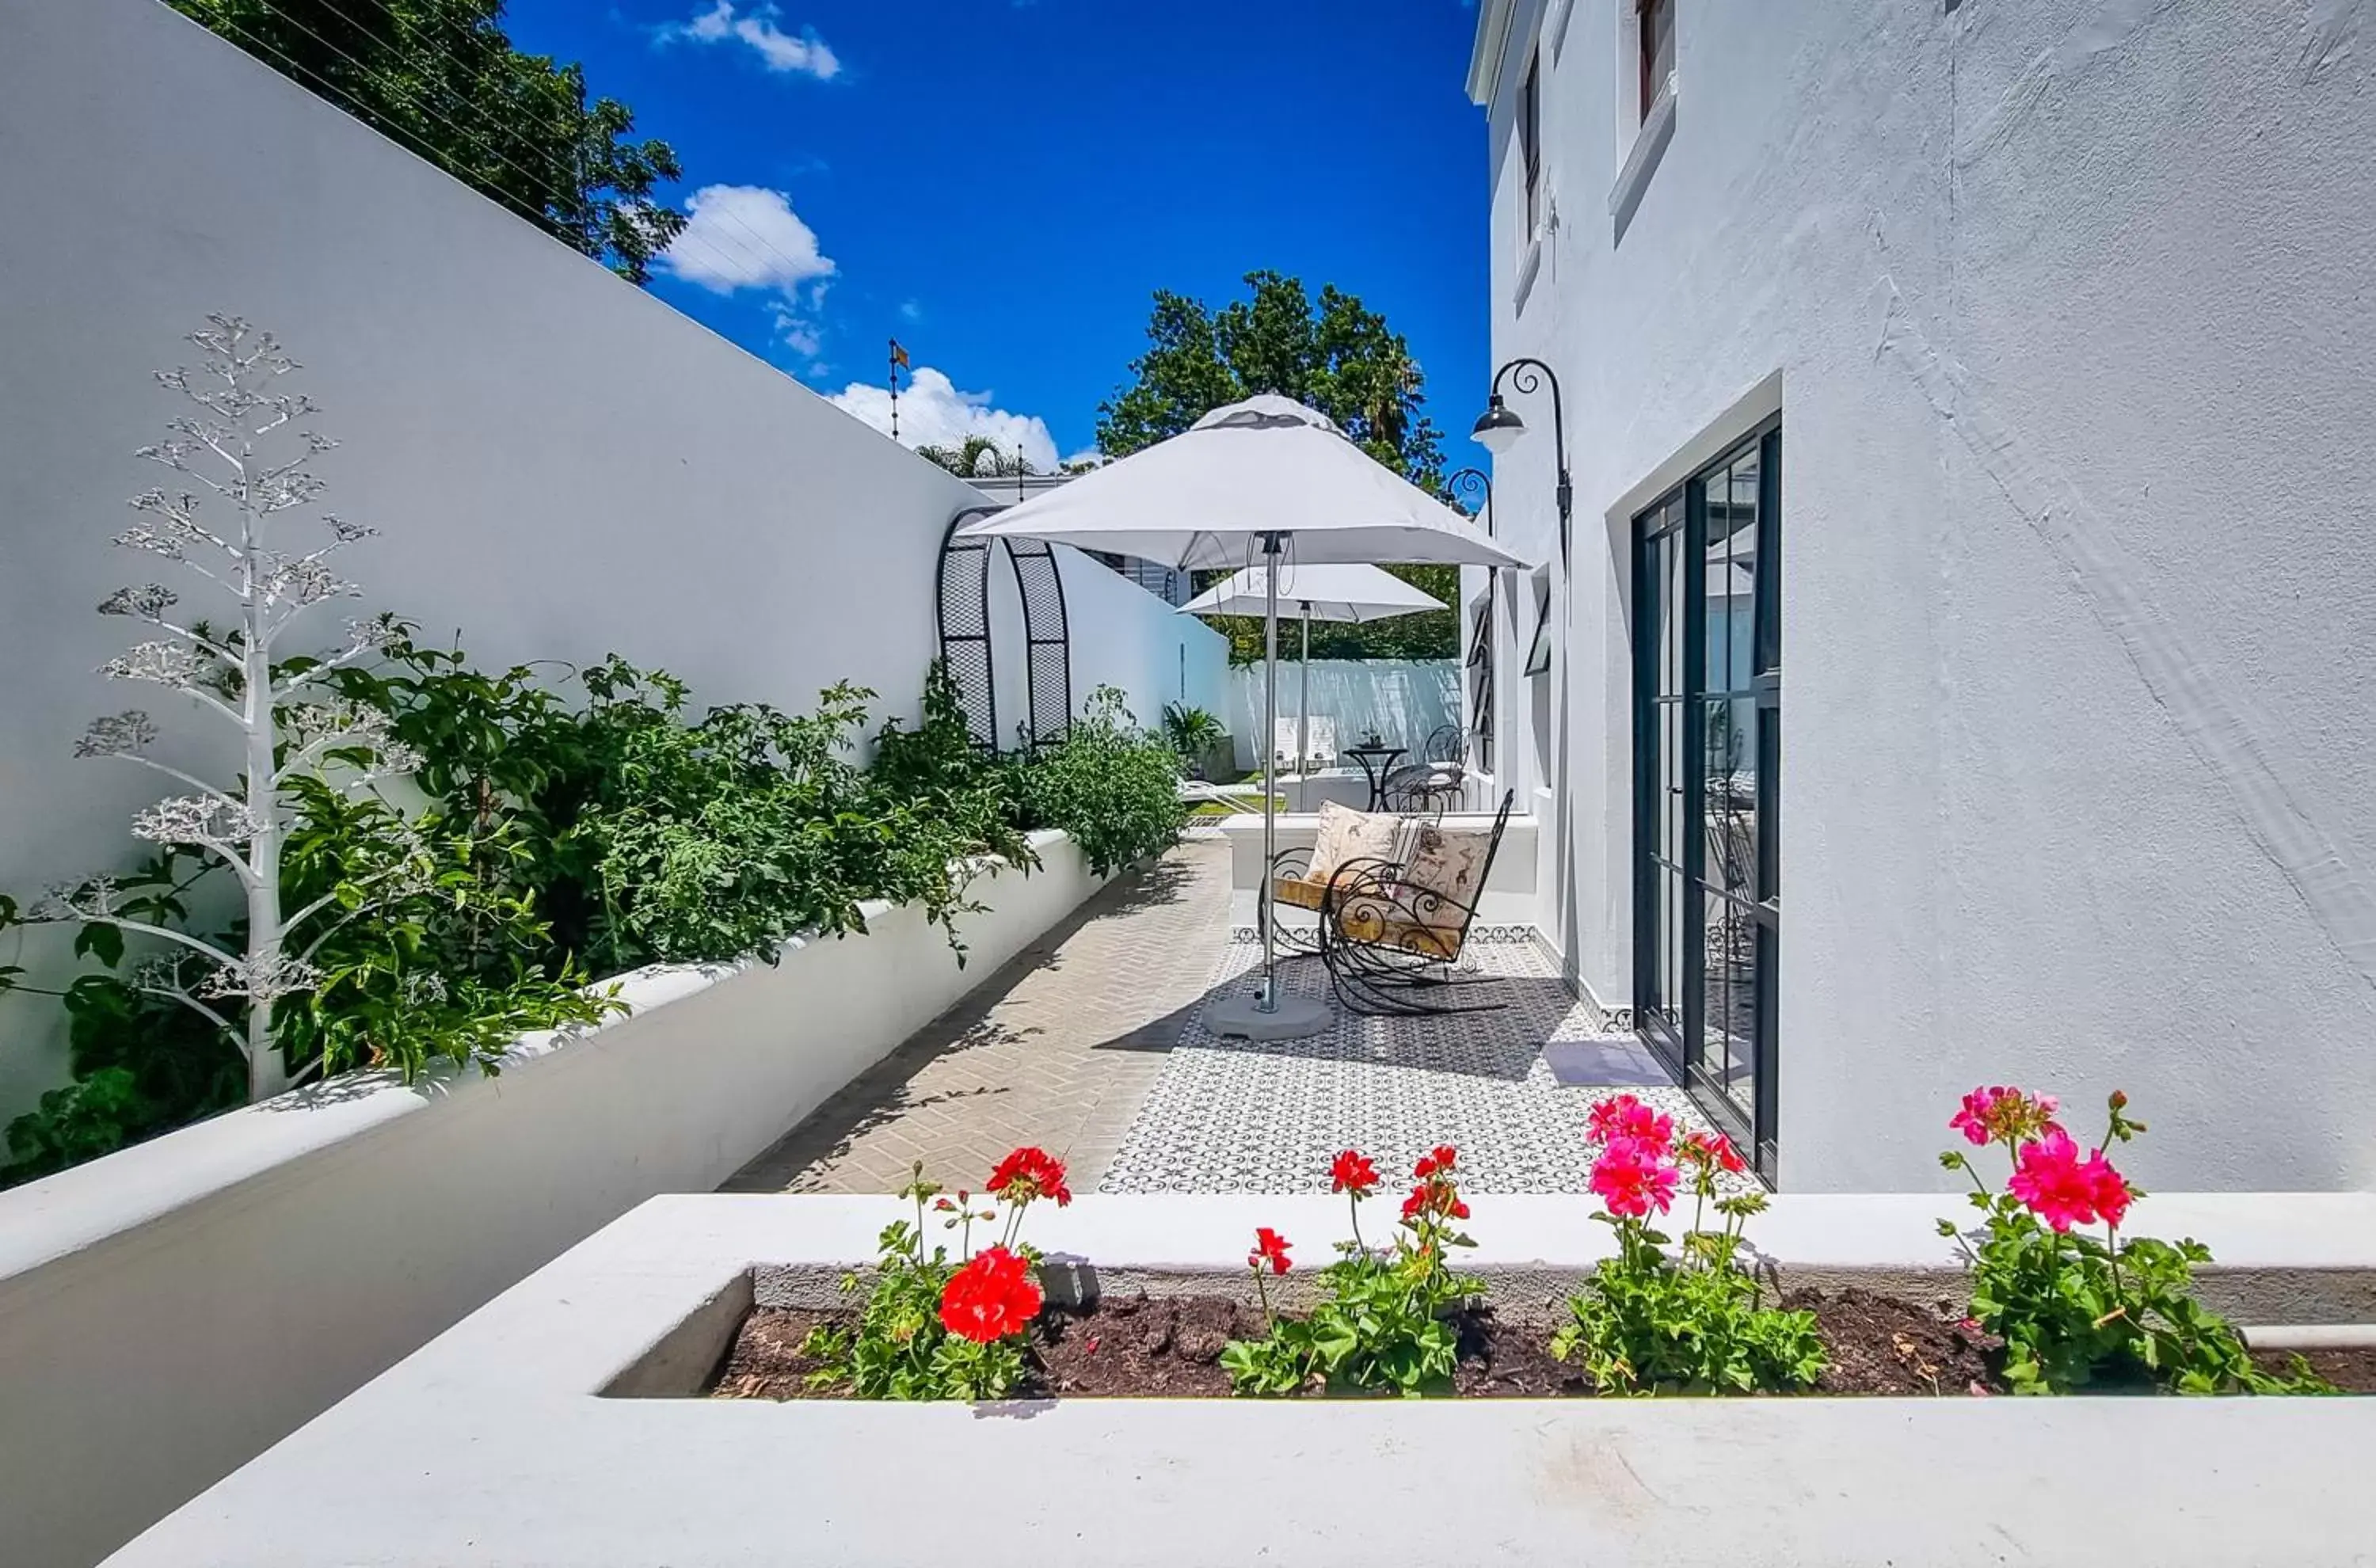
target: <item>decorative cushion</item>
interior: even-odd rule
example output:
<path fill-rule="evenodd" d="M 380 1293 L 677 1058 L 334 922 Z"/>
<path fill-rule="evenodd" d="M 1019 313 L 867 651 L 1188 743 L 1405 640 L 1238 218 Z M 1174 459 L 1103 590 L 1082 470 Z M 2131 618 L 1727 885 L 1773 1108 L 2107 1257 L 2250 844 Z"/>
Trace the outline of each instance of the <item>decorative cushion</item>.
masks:
<path fill-rule="evenodd" d="M 1273 897 L 1277 902 L 1316 911 L 1321 908 L 1327 889 L 1326 883 L 1297 877 L 1277 877 L 1273 879 Z"/>
<path fill-rule="evenodd" d="M 1372 859 L 1394 862 L 1399 859 L 1405 829 L 1404 820 L 1392 814 L 1360 813 L 1332 801 L 1322 803 L 1316 841 L 1303 880 L 1325 886 L 1337 868 L 1352 861 Z"/>
<path fill-rule="evenodd" d="M 1471 830 L 1448 830 L 1430 822 L 1419 825 L 1402 881 L 1410 911 L 1421 925 L 1457 932 L 1466 923 L 1478 902 L 1491 843 L 1489 833 Z"/>

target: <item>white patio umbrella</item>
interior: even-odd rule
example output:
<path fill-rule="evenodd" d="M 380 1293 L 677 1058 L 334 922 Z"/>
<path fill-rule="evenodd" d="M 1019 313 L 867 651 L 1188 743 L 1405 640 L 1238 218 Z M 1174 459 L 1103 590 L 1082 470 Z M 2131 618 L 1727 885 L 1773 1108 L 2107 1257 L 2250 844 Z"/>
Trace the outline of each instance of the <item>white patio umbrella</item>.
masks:
<path fill-rule="evenodd" d="M 1117 460 L 960 530 L 964 535 L 1038 539 L 1153 561 L 1184 570 L 1251 566 L 1254 557 L 1283 567 L 1356 563 L 1428 563 L 1522 567 L 1527 564 L 1486 538 L 1468 519 L 1367 457 L 1325 415 L 1284 397 L 1265 394 L 1213 410 L 1179 435 Z M 1276 853 L 1276 758 L 1265 745 L 1262 926 L 1264 974 L 1256 998 L 1218 1002 L 1206 1016 L 1218 1034 L 1266 1039 L 1298 1039 L 1328 1027 L 1325 1004 L 1279 995 L 1268 893 L 1268 866 Z M 1276 675 L 1278 583 L 1265 579 L 1265 739 L 1277 724 Z"/>
<path fill-rule="evenodd" d="M 1309 757 L 1309 647 L 1312 620 L 1343 624 L 1364 624 L 1447 607 L 1440 600 L 1376 566 L 1364 564 L 1292 564 L 1281 570 L 1277 599 L 1297 605 L 1301 620 L 1300 704 L 1296 741 L 1298 760 Z M 1205 615 L 1263 615 L 1268 601 L 1268 568 L 1256 566 L 1242 569 L 1180 608 L 1177 612 Z"/>

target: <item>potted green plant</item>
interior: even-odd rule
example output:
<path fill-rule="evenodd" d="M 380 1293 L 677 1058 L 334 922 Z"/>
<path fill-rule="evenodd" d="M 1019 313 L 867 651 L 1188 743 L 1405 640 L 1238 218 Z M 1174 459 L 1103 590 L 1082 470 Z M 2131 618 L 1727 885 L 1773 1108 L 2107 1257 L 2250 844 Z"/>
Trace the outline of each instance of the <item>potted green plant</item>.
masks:
<path fill-rule="evenodd" d="M 1199 779 L 1206 778 L 1208 757 L 1228 739 L 1220 721 L 1207 709 L 1171 702 L 1163 709 L 1162 723 L 1167 740 L 1179 755 L 1189 777 Z"/>

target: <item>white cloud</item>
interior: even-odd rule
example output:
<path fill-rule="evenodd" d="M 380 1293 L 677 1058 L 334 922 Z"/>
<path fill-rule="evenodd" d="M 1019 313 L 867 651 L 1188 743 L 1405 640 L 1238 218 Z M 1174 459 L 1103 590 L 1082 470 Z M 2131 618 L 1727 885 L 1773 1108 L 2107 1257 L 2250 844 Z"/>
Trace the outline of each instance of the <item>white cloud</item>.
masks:
<path fill-rule="evenodd" d="M 1101 467 L 1109 460 L 1096 446 L 1090 446 L 1066 457 L 1063 461 L 1063 466 L 1068 469 L 1083 466 L 1093 467 Z"/>
<path fill-rule="evenodd" d="M 727 296 L 747 288 L 773 292 L 766 303 L 778 340 L 811 362 L 810 374 L 819 374 L 823 339 L 819 316 L 828 287 L 838 273 L 837 263 L 822 255 L 816 235 L 792 209 L 785 193 L 764 187 L 717 184 L 704 187 L 686 200 L 687 224 L 660 255 L 660 267 L 672 276 Z"/>
<path fill-rule="evenodd" d="M 822 328 L 817 321 L 802 315 L 796 306 L 787 302 L 778 301 L 771 303 L 770 310 L 778 339 L 797 353 L 812 361 L 811 373 L 822 371 L 825 367 L 814 362 L 823 350 Z"/>
<path fill-rule="evenodd" d="M 841 65 L 832 49 L 810 28 L 796 35 L 784 31 L 778 23 L 778 11 L 774 6 L 762 4 L 740 15 L 731 0 L 717 0 L 713 7 L 682 23 L 667 25 L 657 30 L 657 40 L 662 43 L 681 40 L 707 45 L 734 40 L 752 50 L 771 73 L 805 75 L 826 81 L 839 74 Z"/>
<path fill-rule="evenodd" d="M 714 184 L 701 188 L 686 200 L 687 225 L 659 257 L 662 267 L 674 276 L 724 294 L 743 288 L 773 288 L 790 291 L 836 274 L 836 262 L 821 254 L 816 234 L 792 209 L 785 193 L 763 187 Z"/>
<path fill-rule="evenodd" d="M 1051 472 L 1057 467 L 1057 447 L 1043 420 L 992 408 L 991 393 L 960 391 L 944 373 L 927 365 L 913 370 L 911 385 L 903 388 L 898 404 L 898 441 L 910 448 L 924 445 L 955 446 L 969 435 L 987 435 L 1001 450 L 1011 454 L 1019 446 L 1035 471 Z M 852 383 L 829 400 L 885 434 L 891 428 L 889 391 L 884 386 Z"/>
<path fill-rule="evenodd" d="M 920 303 L 912 298 L 903 302 L 898 307 L 898 312 L 902 318 L 911 322 L 920 321 L 923 314 Z"/>

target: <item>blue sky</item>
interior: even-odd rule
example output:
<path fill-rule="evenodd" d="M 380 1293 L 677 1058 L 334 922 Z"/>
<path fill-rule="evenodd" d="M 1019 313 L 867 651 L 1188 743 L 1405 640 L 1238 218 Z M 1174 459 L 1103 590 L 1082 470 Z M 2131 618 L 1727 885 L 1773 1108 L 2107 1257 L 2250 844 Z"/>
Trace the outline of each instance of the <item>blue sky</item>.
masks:
<path fill-rule="evenodd" d="M 1123 382 L 1157 287 L 1224 301 L 1243 271 L 1266 267 L 1358 292 L 1412 341 L 1438 424 L 1457 431 L 1482 399 L 1487 353 L 1485 128 L 1460 89 L 1475 12 L 1458 0 L 786 0 L 772 7 L 717 0 L 509 0 L 506 25 L 518 47 L 584 62 L 590 88 L 631 103 L 640 131 L 672 142 L 688 176 L 671 202 L 697 204 L 689 239 L 654 289 L 671 303 L 827 394 L 884 381 L 885 339 L 895 335 L 912 350 L 920 385 L 902 404 L 903 434 L 933 420 L 1023 440 L 1067 457 L 1092 445 L 1097 404 Z"/>

